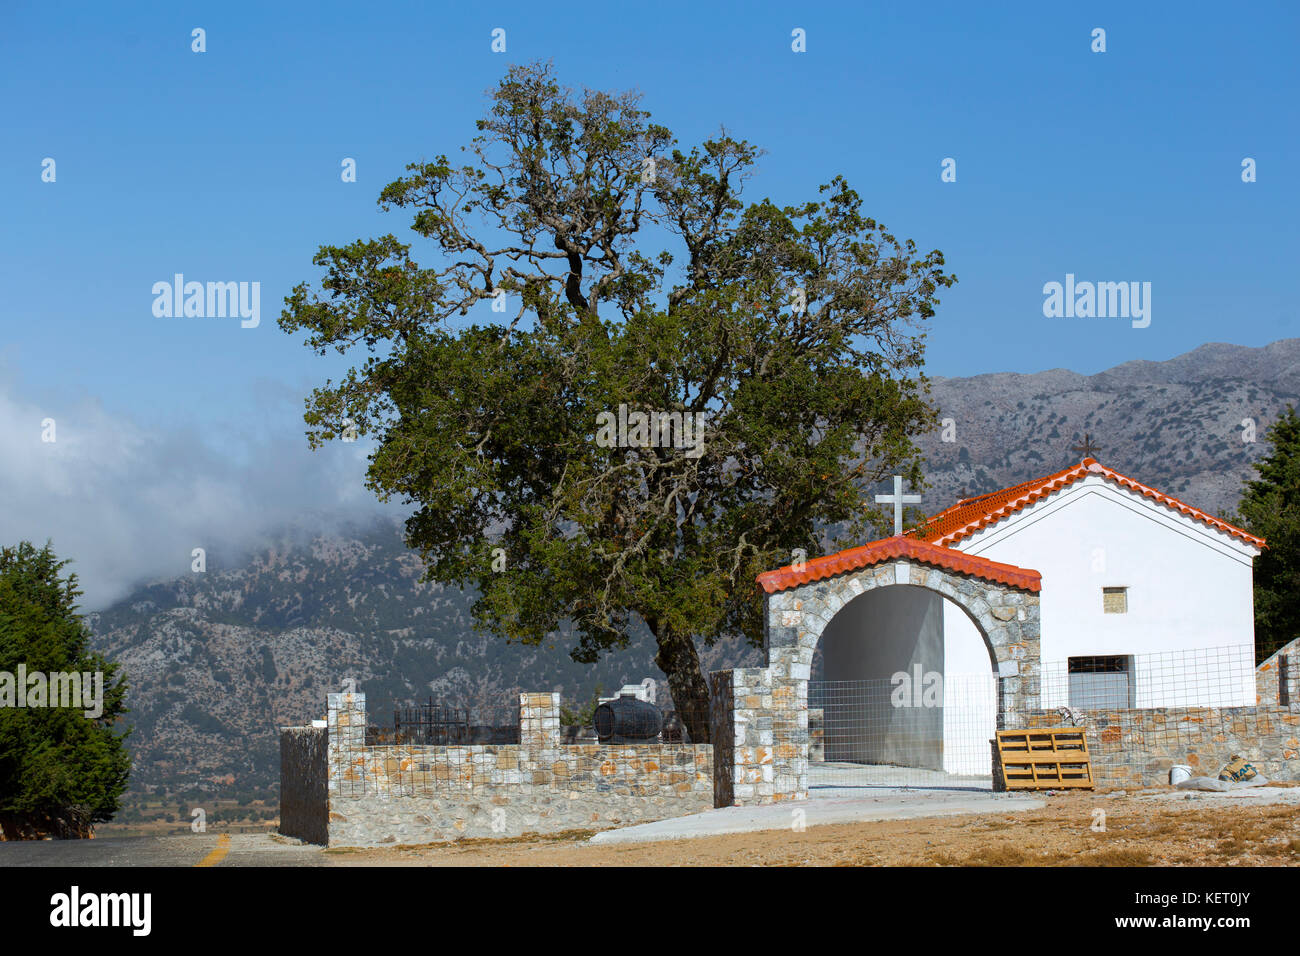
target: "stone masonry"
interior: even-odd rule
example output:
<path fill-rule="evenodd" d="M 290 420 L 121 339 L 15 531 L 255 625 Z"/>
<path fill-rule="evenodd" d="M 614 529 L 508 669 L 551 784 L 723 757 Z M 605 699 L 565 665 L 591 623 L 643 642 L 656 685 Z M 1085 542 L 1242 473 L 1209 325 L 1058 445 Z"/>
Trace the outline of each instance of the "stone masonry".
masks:
<path fill-rule="evenodd" d="M 1170 769 L 1177 764 L 1191 767 L 1194 775 L 1215 776 L 1233 755 L 1239 754 L 1253 763 L 1268 779 L 1283 781 L 1300 780 L 1300 703 L 1297 682 L 1289 661 L 1300 660 L 1300 639 L 1296 639 L 1265 661 L 1256 670 L 1257 705 L 1253 707 L 1189 707 L 1083 711 L 1079 725 L 1085 729 L 1095 783 L 1102 788 L 1145 787 L 1168 784 Z M 1061 727 L 1064 718 L 1057 711 L 1037 711 L 1027 714 L 1027 727 Z"/>
<path fill-rule="evenodd" d="M 1256 672 L 1257 700 L 1260 705 L 1273 703 L 1283 706 L 1300 703 L 1300 637 L 1283 647 L 1258 667 Z"/>
<path fill-rule="evenodd" d="M 1079 726 L 1085 729 L 1094 779 L 1099 789 L 1134 788 L 1168 785 L 1170 769 L 1176 765 L 1190 766 L 1194 775 L 1215 777 L 1234 754 L 1242 755 L 1270 780 L 1289 781 L 1300 780 L 1300 703 L 1288 707 L 1168 708 L 1085 712 Z M 1063 723 L 1060 713 L 1041 711 L 1028 715 L 1029 727 L 1060 727 Z"/>
<path fill-rule="evenodd" d="M 741 668 L 711 673 L 711 735 L 714 742 L 714 805 L 718 807 L 747 804 L 757 799 L 775 799 L 773 727 L 775 707 L 771 670 L 767 668 Z"/>
<path fill-rule="evenodd" d="M 901 558 L 768 594 L 765 611 L 765 636 L 769 667 L 720 672 L 714 675 L 714 692 L 730 692 L 735 705 L 729 724 L 725 716 L 715 721 L 715 741 L 729 740 L 733 750 L 714 750 L 717 805 L 768 803 L 807 797 L 809 739 L 807 689 L 815 648 L 827 623 L 849 602 L 873 589 L 902 585 L 922 587 L 941 594 L 965 610 L 982 632 L 998 674 L 998 728 L 1023 727 L 1026 716 L 1038 707 L 1040 688 L 1039 598 L 1036 592 Z M 731 773 L 734 783 L 721 779 Z M 770 718 L 770 738 L 765 732 Z"/>
<path fill-rule="evenodd" d="M 282 833 L 333 846 L 368 846 L 435 842 L 470 837 L 497 838 L 580 829 L 595 830 L 698 812 L 713 805 L 713 749 L 709 744 L 569 745 L 561 744 L 558 694 L 522 694 L 520 700 L 520 744 L 448 746 L 366 746 L 366 698 L 359 694 L 329 694 L 326 730 L 316 731 L 317 745 L 325 755 L 325 781 L 314 791 L 307 781 L 281 778 Z M 312 728 L 286 728 L 281 735 L 282 767 L 300 768 Z"/>

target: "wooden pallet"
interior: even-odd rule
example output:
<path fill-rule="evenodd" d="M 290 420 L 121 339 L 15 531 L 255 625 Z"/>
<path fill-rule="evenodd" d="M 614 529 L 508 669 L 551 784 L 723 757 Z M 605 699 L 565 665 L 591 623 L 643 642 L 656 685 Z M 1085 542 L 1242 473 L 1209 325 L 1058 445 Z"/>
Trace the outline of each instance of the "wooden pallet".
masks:
<path fill-rule="evenodd" d="M 1094 785 L 1085 733 L 1082 728 L 1039 728 L 1027 730 L 1000 730 L 996 732 L 998 757 L 1007 790 L 1080 788 L 1092 789 Z"/>

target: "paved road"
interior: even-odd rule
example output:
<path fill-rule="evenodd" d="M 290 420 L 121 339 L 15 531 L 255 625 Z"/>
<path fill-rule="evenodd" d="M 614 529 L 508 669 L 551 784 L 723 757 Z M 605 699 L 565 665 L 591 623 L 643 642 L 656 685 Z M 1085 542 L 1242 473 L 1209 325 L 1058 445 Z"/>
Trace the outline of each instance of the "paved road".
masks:
<path fill-rule="evenodd" d="M 326 866 L 347 864 L 346 855 L 326 853 L 322 848 L 281 840 L 268 834 L 221 834 L 209 832 L 202 834 L 75 840 L 25 841 L 0 843 L 0 867 L 44 866 L 65 867 L 209 866 Z"/>
<path fill-rule="evenodd" d="M 815 791 L 828 789 L 848 791 L 885 788 L 936 789 L 948 790 L 952 789 L 992 791 L 992 777 L 956 775 L 927 769 L 837 762 L 815 762 L 808 765 L 808 784 L 811 798 L 815 795 Z"/>
<path fill-rule="evenodd" d="M 592 843 L 638 842 L 790 828 L 793 812 L 800 811 L 802 826 L 1039 809 L 1045 804 L 1041 799 L 1021 794 L 995 794 L 978 786 L 911 788 L 872 786 L 832 786 L 829 778 L 811 792 L 809 801 L 750 808 L 732 807 L 609 831 L 593 836 Z M 43 866 L 88 867 L 180 866 L 345 866 L 359 862 L 347 852 L 330 852 L 268 833 L 219 834 L 209 833 L 126 838 L 0 843 L 0 867 Z M 398 854 L 381 862 L 385 865 L 409 865 L 418 861 L 412 857 Z"/>
<path fill-rule="evenodd" d="M 848 788 L 834 787 L 810 795 L 810 800 L 755 807 L 730 807 L 602 832 L 593 836 L 590 842 L 600 844 L 657 841 L 771 830 L 788 829 L 797 823 L 801 827 L 859 822 L 869 822 L 969 814 L 996 813 L 1041 809 L 1046 802 L 1034 796 L 955 788 L 912 789 L 879 787 L 865 788 L 855 792 Z"/>

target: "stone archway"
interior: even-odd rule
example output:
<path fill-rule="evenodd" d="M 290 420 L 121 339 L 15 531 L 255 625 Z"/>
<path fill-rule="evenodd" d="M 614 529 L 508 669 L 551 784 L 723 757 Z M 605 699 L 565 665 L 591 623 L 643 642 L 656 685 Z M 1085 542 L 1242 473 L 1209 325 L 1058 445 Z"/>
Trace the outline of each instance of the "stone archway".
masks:
<path fill-rule="evenodd" d="M 765 645 L 769 666 L 716 672 L 712 676 L 715 768 L 715 806 L 738 805 L 806 799 L 808 786 L 808 685 L 815 647 L 829 621 L 852 600 L 874 589 L 903 585 L 928 589 L 959 605 L 975 623 L 988 648 L 998 676 L 998 728 L 1019 727 L 1023 714 L 1038 707 L 1040 659 L 1039 604 L 1040 576 L 1038 572 L 967 555 L 952 549 L 899 536 L 844 552 L 759 575 L 765 593 Z"/>

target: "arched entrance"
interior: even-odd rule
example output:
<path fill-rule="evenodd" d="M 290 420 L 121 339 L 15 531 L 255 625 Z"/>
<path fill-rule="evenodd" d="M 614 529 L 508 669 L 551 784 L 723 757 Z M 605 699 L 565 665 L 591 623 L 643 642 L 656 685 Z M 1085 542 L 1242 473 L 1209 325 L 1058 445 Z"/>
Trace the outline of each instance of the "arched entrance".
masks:
<path fill-rule="evenodd" d="M 851 599 L 825 626 L 815 649 L 808 687 L 810 796 L 837 796 L 845 788 L 916 786 L 991 787 L 991 755 L 989 743 L 997 724 L 997 664 L 977 625 L 958 604 L 936 591 L 910 583 L 869 590 Z"/>
<path fill-rule="evenodd" d="M 807 798 L 810 762 L 809 683 L 817 647 L 832 621 L 861 596 L 898 588 L 940 597 L 954 604 L 977 630 L 996 676 L 996 728 L 1018 727 L 1022 713 L 1037 707 L 1039 695 L 1039 592 L 1041 584 L 1039 573 L 903 537 L 893 537 L 837 554 L 761 574 L 758 581 L 766 593 L 765 638 L 769 666 L 714 673 L 715 803 L 720 806 Z M 907 599 L 891 599 L 894 610 L 909 603 Z"/>

